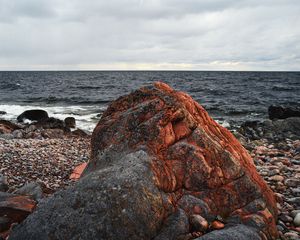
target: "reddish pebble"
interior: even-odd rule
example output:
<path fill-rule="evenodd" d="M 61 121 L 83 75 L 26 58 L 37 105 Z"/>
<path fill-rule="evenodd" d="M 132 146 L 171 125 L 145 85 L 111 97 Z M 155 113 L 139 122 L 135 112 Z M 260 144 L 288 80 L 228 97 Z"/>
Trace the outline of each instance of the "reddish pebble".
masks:
<path fill-rule="evenodd" d="M 216 220 L 211 223 L 211 228 L 215 230 L 222 229 L 223 229 L 225 225 L 221 222 Z"/>

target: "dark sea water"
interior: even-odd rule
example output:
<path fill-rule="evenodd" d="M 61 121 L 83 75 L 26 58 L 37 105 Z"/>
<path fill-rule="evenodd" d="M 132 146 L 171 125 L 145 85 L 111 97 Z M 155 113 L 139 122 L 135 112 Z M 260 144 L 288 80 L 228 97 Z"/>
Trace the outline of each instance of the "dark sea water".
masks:
<path fill-rule="evenodd" d="M 212 117 L 225 125 L 236 126 L 246 120 L 261 120 L 267 118 L 267 107 L 272 104 L 293 105 L 300 105 L 300 72 L 229 72 L 199 71 L 195 72 L 189 71 L 35 71 L 28 71 L 24 72 L 0 72 L 0 111 L 7 111 L 6 115 L 0 115 L 0 118 L 14 119 L 25 110 L 35 108 L 40 108 L 48 111 L 50 115 L 62 119 L 67 116 L 73 116 L 77 119 L 79 127 L 92 131 L 98 119 L 97 115 L 105 110 L 109 102 L 142 86 L 155 81 L 163 81 L 170 85 L 174 88 L 188 93 L 207 110 Z"/>

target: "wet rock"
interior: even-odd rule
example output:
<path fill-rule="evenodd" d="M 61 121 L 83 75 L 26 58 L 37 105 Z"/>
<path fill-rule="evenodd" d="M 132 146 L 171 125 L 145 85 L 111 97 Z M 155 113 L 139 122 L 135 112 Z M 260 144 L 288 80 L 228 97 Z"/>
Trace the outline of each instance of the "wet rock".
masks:
<path fill-rule="evenodd" d="M 7 114 L 5 111 L 0 111 L 0 115 L 4 115 Z"/>
<path fill-rule="evenodd" d="M 5 176 L 1 174 L 0 175 L 0 192 L 5 192 L 9 189 L 7 180 L 6 176 Z"/>
<path fill-rule="evenodd" d="M 284 236 L 286 239 L 291 240 L 299 240 L 299 234 L 298 236 L 297 232 L 291 231 L 286 233 L 285 232 Z"/>
<path fill-rule="evenodd" d="M 300 117 L 300 109 L 295 107 L 291 107 L 275 106 L 273 105 L 268 108 L 269 119 L 270 118 L 271 120 L 276 119 L 284 119 L 292 117 Z"/>
<path fill-rule="evenodd" d="M 40 184 L 35 182 L 30 182 L 32 183 L 28 183 L 23 186 L 15 191 L 13 192 L 16 194 L 21 195 L 25 195 L 29 196 L 36 201 L 37 201 L 43 198 L 43 192 L 42 188 Z"/>
<path fill-rule="evenodd" d="M 152 86 L 142 88 L 113 102 L 103 114 L 92 135 L 92 142 L 91 158 L 80 179 L 74 186 L 56 193 L 40 203 L 36 211 L 12 231 L 10 239 L 23 239 L 29 236 L 38 239 L 46 239 L 54 235 L 56 239 L 80 238 L 85 239 L 154 239 L 162 234 L 172 234 L 171 239 L 181 239 L 183 232 L 188 236 L 198 236 L 187 227 L 186 222 L 191 216 L 190 212 L 180 208 L 179 200 L 186 196 L 191 195 L 205 203 L 209 215 L 220 216 L 225 219 L 234 216 L 243 224 L 205 234 L 201 237 L 228 234 L 233 239 L 258 239 L 257 231 L 271 239 L 279 236 L 276 227 L 277 212 L 276 203 L 273 193 L 256 171 L 251 157 L 229 131 L 212 120 L 204 109 L 186 94 L 175 91 L 163 83 L 157 83 Z M 201 212 L 194 204 L 185 208 Z M 171 226 L 182 226 L 177 228 Z"/>
<path fill-rule="evenodd" d="M 37 109 L 33 109 L 35 110 L 29 110 L 25 111 L 17 117 L 17 121 L 19 122 L 23 122 L 27 119 L 33 121 L 40 121 L 48 118 L 49 117 L 47 112 L 43 110 Z"/>
<path fill-rule="evenodd" d="M 65 122 L 66 127 L 71 128 L 75 128 L 76 126 L 76 121 L 74 117 L 68 117 L 64 119 L 64 124 Z"/>

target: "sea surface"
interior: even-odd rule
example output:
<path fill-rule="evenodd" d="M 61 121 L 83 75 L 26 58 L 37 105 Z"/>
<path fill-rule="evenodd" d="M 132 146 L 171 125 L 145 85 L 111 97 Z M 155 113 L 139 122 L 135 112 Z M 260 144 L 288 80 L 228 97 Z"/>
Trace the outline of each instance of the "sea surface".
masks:
<path fill-rule="evenodd" d="M 17 116 L 27 109 L 43 109 L 48 111 L 49 115 L 63 120 L 66 116 L 72 116 L 76 118 L 78 127 L 88 131 L 92 131 L 103 112 L 111 101 L 140 87 L 156 81 L 162 81 L 170 85 L 174 88 L 188 93 L 207 110 L 212 117 L 226 127 L 235 127 L 247 120 L 261 120 L 266 119 L 268 106 L 276 104 L 296 106 L 300 104 L 300 72 L 236 72 L 214 71 L 89 71 L 1 71 L 0 75 L 0 110 L 8 113 L 0 115 L 1 119 L 16 120 Z"/>

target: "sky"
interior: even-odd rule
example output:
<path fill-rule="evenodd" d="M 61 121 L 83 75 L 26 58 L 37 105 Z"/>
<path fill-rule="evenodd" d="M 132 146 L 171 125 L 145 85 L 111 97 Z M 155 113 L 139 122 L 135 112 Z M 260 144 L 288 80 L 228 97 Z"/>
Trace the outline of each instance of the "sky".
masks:
<path fill-rule="evenodd" d="M 117 0 L 0 0 L 0 70 L 235 70 L 258 71 L 300 71 L 300 0 Z"/>

